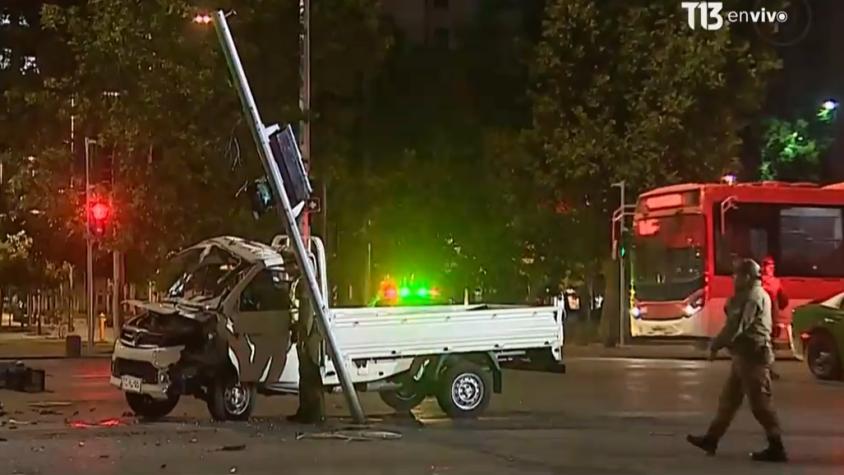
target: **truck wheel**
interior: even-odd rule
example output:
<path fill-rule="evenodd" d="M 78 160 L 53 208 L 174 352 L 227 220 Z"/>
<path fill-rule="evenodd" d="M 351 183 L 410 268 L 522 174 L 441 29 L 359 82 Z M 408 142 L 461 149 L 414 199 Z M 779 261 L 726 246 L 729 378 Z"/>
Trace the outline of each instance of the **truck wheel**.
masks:
<path fill-rule="evenodd" d="M 179 400 L 179 394 L 170 394 L 166 400 L 157 400 L 148 395 L 131 393 L 125 393 L 125 397 L 129 406 L 135 414 L 145 419 L 154 420 L 164 417 L 170 413 L 175 407 Z"/>
<path fill-rule="evenodd" d="M 838 352 L 834 340 L 828 335 L 824 333 L 815 333 L 810 338 L 807 345 L 806 358 L 810 370 L 816 378 L 823 380 L 833 380 L 840 379 L 842 375 L 841 366 Z"/>
<path fill-rule="evenodd" d="M 442 410 L 452 418 L 472 418 L 483 412 L 490 402 L 493 386 L 493 379 L 490 370 L 468 361 L 462 360 L 448 367 L 440 377 L 438 383 L 437 400 Z"/>
<path fill-rule="evenodd" d="M 231 420 L 236 421 L 245 421 L 249 419 L 253 411 L 257 394 L 253 385 L 242 383 L 232 376 L 216 378 L 209 389 L 207 404 L 209 411 L 213 419 L 219 421 Z"/>
<path fill-rule="evenodd" d="M 426 395 L 418 386 L 404 384 L 399 389 L 383 391 L 379 392 L 382 401 L 392 408 L 399 412 L 407 412 L 417 406 L 425 399 Z"/>

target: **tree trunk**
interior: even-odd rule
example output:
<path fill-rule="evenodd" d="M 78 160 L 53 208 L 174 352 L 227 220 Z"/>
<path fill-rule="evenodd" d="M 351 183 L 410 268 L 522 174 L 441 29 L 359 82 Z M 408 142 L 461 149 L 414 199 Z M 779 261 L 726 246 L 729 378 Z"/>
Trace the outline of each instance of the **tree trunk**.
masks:
<path fill-rule="evenodd" d="M 43 302 L 43 298 L 41 290 L 38 290 L 35 297 L 36 302 L 35 309 L 36 307 L 37 330 L 37 335 L 41 336 L 42 332 L 42 311 L 41 307 Z"/>

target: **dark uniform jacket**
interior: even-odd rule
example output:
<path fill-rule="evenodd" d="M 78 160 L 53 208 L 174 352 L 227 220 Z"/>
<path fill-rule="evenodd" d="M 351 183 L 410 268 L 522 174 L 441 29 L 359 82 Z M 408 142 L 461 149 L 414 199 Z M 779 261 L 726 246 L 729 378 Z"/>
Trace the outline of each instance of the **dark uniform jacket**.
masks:
<path fill-rule="evenodd" d="M 714 339 L 711 346 L 712 351 L 716 351 L 722 348 L 729 348 L 732 354 L 741 357 L 757 360 L 761 363 L 769 364 L 773 362 L 773 353 L 771 339 L 772 321 L 770 297 L 762 287 L 760 282 L 756 281 L 750 289 L 739 292 L 729 299 L 725 307 L 726 321 L 722 330 Z"/>

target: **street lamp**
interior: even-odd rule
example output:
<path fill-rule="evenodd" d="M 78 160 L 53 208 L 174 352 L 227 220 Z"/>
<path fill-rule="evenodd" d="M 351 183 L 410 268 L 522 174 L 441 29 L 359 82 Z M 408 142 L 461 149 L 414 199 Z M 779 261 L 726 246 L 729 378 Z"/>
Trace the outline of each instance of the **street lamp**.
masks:
<path fill-rule="evenodd" d="M 204 24 L 202 25 L 210 24 L 213 20 L 211 16 L 209 14 L 205 13 L 199 13 L 193 18 L 193 22 L 199 24 Z"/>
<path fill-rule="evenodd" d="M 823 122 L 830 122 L 833 118 L 836 112 L 839 107 L 839 102 L 834 99 L 828 99 L 822 103 L 817 114 L 818 119 Z"/>

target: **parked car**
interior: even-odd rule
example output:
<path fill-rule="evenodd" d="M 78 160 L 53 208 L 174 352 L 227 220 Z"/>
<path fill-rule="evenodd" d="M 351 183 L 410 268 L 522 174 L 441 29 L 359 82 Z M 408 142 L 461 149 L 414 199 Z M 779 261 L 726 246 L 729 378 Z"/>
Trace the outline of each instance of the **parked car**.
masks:
<path fill-rule="evenodd" d="M 795 353 L 804 355 L 810 370 L 818 379 L 827 380 L 836 380 L 842 378 L 844 365 L 844 291 L 826 299 L 814 301 L 795 308 L 793 315 L 793 334 Z"/>

